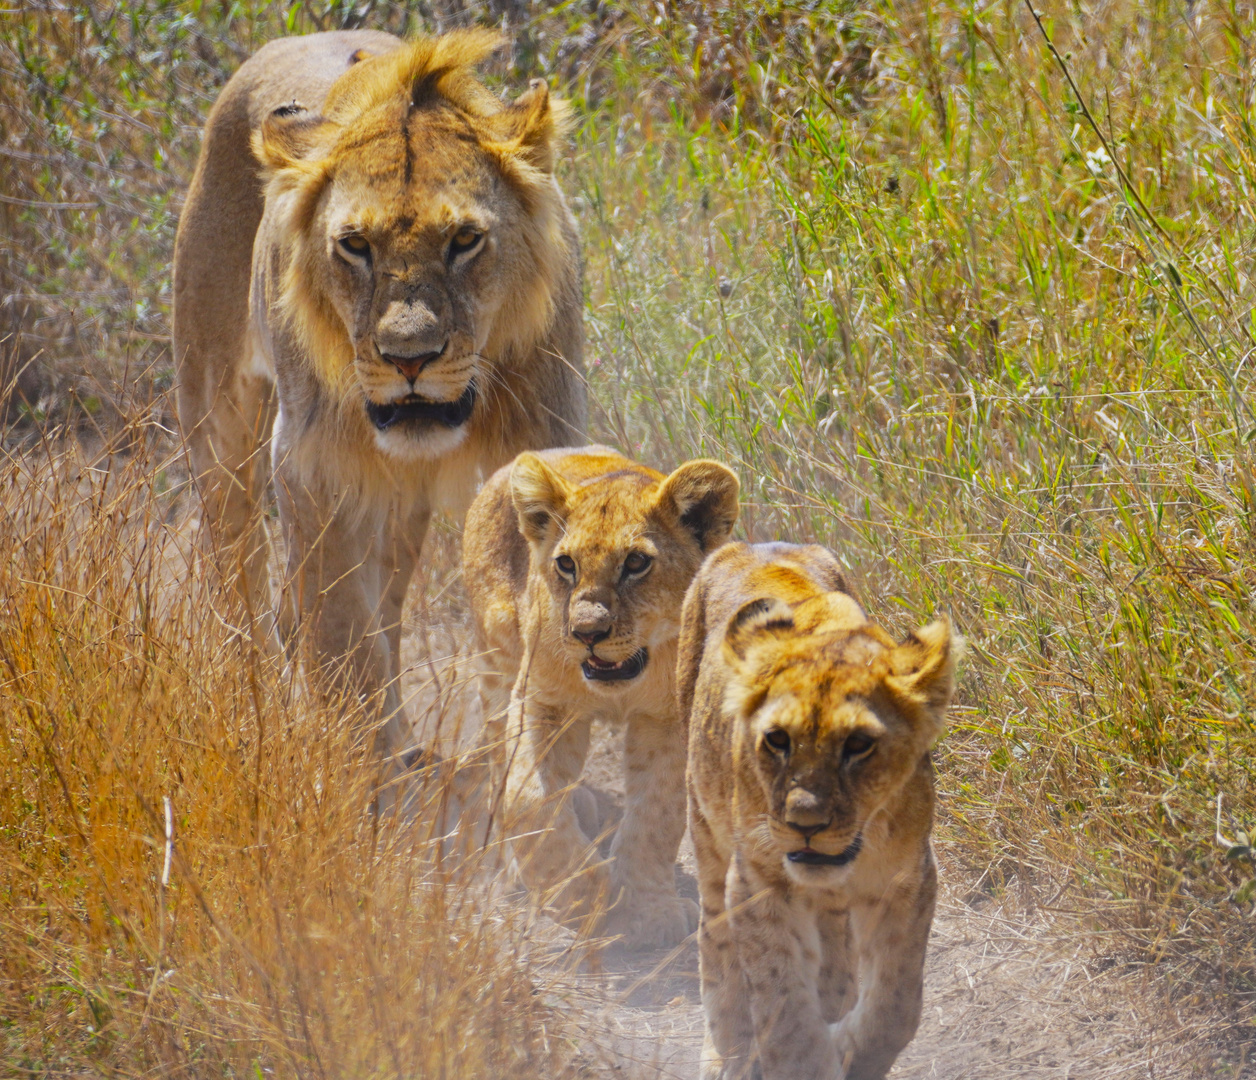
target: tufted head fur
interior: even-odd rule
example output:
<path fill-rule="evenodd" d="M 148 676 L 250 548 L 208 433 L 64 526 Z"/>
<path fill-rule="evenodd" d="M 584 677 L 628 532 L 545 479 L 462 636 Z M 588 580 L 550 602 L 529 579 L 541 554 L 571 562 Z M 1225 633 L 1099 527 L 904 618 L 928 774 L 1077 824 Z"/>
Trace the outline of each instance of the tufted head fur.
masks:
<path fill-rule="evenodd" d="M 437 458 L 463 441 L 466 423 L 501 381 L 500 368 L 542 341 L 553 320 L 557 290 L 578 264 L 563 228 L 565 209 L 552 172 L 569 113 L 539 79 L 512 103 L 504 103 L 482 85 L 472 69 L 500 43 L 493 32 L 470 30 L 415 41 L 376 56 L 361 53 L 333 85 L 317 115 L 292 102 L 268 116 L 252 142 L 263 169 L 286 263 L 279 302 L 319 380 L 333 393 L 341 408 L 366 411 L 381 450 L 406 458 Z"/>

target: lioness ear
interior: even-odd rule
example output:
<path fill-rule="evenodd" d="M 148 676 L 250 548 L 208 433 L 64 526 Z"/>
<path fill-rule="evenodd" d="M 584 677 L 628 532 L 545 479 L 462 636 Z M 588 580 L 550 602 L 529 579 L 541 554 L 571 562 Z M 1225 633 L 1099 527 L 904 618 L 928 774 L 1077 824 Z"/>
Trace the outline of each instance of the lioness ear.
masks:
<path fill-rule="evenodd" d="M 943 714 L 950 702 L 953 690 L 955 664 L 963 650 L 963 640 L 954 634 L 948 617 L 942 616 L 909 636 L 891 652 L 889 659 L 891 674 L 885 678 L 886 687 L 902 702 L 927 712 L 940 729 Z"/>
<path fill-rule="evenodd" d="M 306 109 L 295 101 L 274 110 L 264 120 L 260 129 L 252 137 L 252 147 L 255 155 L 268 172 L 297 168 L 304 170 L 319 151 L 329 146 L 338 129 L 337 125 Z"/>
<path fill-rule="evenodd" d="M 789 633 L 795 629 L 792 609 L 778 598 L 759 598 L 743 605 L 734 615 L 730 621 L 724 635 L 724 649 L 735 662 L 744 661 L 752 645 L 768 636 Z"/>
<path fill-rule="evenodd" d="M 684 463 L 665 479 L 659 492 L 658 505 L 669 509 L 676 514 L 681 525 L 691 532 L 704 553 L 709 552 L 726 542 L 739 515 L 739 480 L 732 471 L 720 463 L 707 460 L 698 460 Z"/>
<path fill-rule="evenodd" d="M 570 108 L 566 102 L 550 96 L 547 84 L 541 78 L 530 81 L 529 88 L 492 119 L 499 134 L 497 150 L 505 156 L 512 157 L 546 173 L 552 172 L 562 138 L 570 123 Z"/>
<path fill-rule="evenodd" d="M 518 517 L 520 531 L 531 544 L 544 541 L 553 527 L 561 526 L 566 517 L 569 484 L 537 455 L 523 452 L 515 461 L 510 474 L 511 497 Z"/>

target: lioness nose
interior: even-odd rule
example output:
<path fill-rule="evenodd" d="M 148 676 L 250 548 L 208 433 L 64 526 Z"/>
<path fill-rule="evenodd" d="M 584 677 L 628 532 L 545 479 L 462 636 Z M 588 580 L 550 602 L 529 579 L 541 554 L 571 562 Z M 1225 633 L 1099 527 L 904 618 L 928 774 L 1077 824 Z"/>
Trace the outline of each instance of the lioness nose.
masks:
<path fill-rule="evenodd" d="M 426 366 L 443 355 L 446 346 L 443 345 L 439 350 L 426 352 L 410 356 L 403 356 L 392 354 L 382 354 L 384 360 L 394 366 L 398 372 L 412 384 Z"/>

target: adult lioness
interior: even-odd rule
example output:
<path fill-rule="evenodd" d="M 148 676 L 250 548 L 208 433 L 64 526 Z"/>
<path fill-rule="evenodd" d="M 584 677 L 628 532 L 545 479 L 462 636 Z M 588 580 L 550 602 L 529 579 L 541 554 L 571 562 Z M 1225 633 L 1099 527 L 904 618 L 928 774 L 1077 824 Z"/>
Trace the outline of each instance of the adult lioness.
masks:
<path fill-rule="evenodd" d="M 566 112 L 540 81 L 509 105 L 479 84 L 470 69 L 498 43 L 493 33 L 466 31 L 406 42 L 375 32 L 328 33 L 271 42 L 240 67 L 211 112 L 176 241 L 174 330 L 180 420 L 222 561 L 255 613 L 268 609 L 264 534 L 258 505 L 272 467 L 289 559 L 281 628 L 288 636 L 304 619 L 317 664 L 342 666 L 352 687 L 375 697 L 387 718 L 385 749 L 398 750 L 407 739 L 397 688 L 400 607 L 433 509 L 468 504 L 478 478 L 522 450 L 571 442 L 585 427 L 580 276 L 574 224 L 552 173 Z M 268 459 L 274 385 L 279 405 Z"/>
<path fill-rule="evenodd" d="M 958 643 L 943 617 L 897 644 L 869 621 L 850 594 L 835 559 L 821 547 L 728 545 L 705 562 L 685 600 L 678 671 L 679 706 L 689 725 L 689 821 L 699 866 L 701 991 L 707 1018 L 701 1080 L 761 1077 L 765 1080 L 872 1080 L 883 1077 L 919 1023 L 925 947 L 934 909 L 936 874 L 930 839 L 934 798 L 930 746 L 940 733 L 951 694 Z"/>
<path fill-rule="evenodd" d="M 567 917 L 587 917 L 609 903 L 609 914 L 596 930 L 622 935 L 629 946 L 677 943 L 693 930 L 697 910 L 675 892 L 674 863 L 684 828 L 684 738 L 675 707 L 675 660 L 681 601 L 704 555 L 725 541 L 738 515 L 738 479 L 725 467 L 712 461 L 690 461 L 666 477 L 601 446 L 523 454 L 489 480 L 466 516 L 463 565 L 485 666 L 485 708 L 500 794 L 499 815 L 526 884 Z M 613 841 L 610 865 L 595 864 L 598 852 L 581 830 L 569 795 L 581 776 L 594 718 L 625 722 L 625 814 Z"/>

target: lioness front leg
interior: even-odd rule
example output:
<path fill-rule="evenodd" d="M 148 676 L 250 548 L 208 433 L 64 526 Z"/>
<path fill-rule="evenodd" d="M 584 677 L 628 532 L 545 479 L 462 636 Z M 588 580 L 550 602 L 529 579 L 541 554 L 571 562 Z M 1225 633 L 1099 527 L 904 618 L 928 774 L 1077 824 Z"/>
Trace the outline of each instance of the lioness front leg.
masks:
<path fill-rule="evenodd" d="M 385 602 L 380 586 L 381 570 L 379 553 L 374 542 L 338 508 L 325 506 L 307 491 L 285 482 L 280 472 L 276 486 L 288 552 L 288 564 L 282 620 L 285 642 L 301 641 L 314 680 L 327 695 L 360 695 L 376 728 L 372 734 L 375 752 L 387 760 L 407 749 L 410 733 L 400 700 L 390 642 L 380 619 Z"/>
<path fill-rule="evenodd" d="M 590 724 L 588 718 L 573 717 L 527 697 L 517 686 L 506 721 L 504 792 L 502 798 L 502 829 L 516 857 L 522 881 L 564 920 L 583 920 L 595 914 L 607 900 L 609 876 L 604 865 L 597 863 L 598 853 L 581 830 L 570 797 L 580 777 L 589 748 Z"/>
<path fill-rule="evenodd" d="M 882 1080 L 898 1055 L 914 1036 L 921 1017 L 925 954 L 936 898 L 936 868 L 929 854 L 924 875 L 916 887 L 896 887 L 879 903 L 857 906 L 851 912 L 852 934 L 859 955 L 861 988 L 856 1006 L 833 1030 L 837 1058 L 845 1066 L 844 1080 Z"/>
<path fill-rule="evenodd" d="M 746 872 L 740 852 L 730 866 L 726 899 L 739 958 L 749 992 L 749 1000 L 763 1080 L 829 1080 L 838 1076 L 838 1060 L 816 989 L 819 967 L 819 938 L 803 924 L 811 914 L 796 910 L 783 893 Z"/>
<path fill-rule="evenodd" d="M 400 687 L 402 621 L 407 590 L 417 565 L 430 522 L 431 512 L 424 506 L 405 519 L 394 513 L 390 513 L 388 530 L 376 545 L 375 557 L 380 567 L 382 590 L 380 620 L 390 647 L 391 679 Z"/>
<path fill-rule="evenodd" d="M 674 865 L 685 827 L 685 733 L 676 721 L 640 717 L 629 721 L 625 743 L 625 811 L 612 845 L 611 887 L 615 901 L 603 927 L 606 934 L 621 935 L 628 947 L 675 946 L 697 928 L 698 912 L 695 903 L 677 896 Z"/>
<path fill-rule="evenodd" d="M 269 584 L 269 540 L 264 523 L 263 502 L 270 473 L 269 435 L 275 415 L 273 384 L 260 376 L 237 372 L 220 387 L 211 386 L 206 372 L 185 373 L 180 386 L 180 418 L 184 426 L 194 479 L 203 504 L 206 529 L 218 574 L 231 588 L 244 614 L 251 620 L 251 638 L 266 654 L 281 654 Z M 205 397 L 212 402 L 207 412 L 199 413 Z"/>

